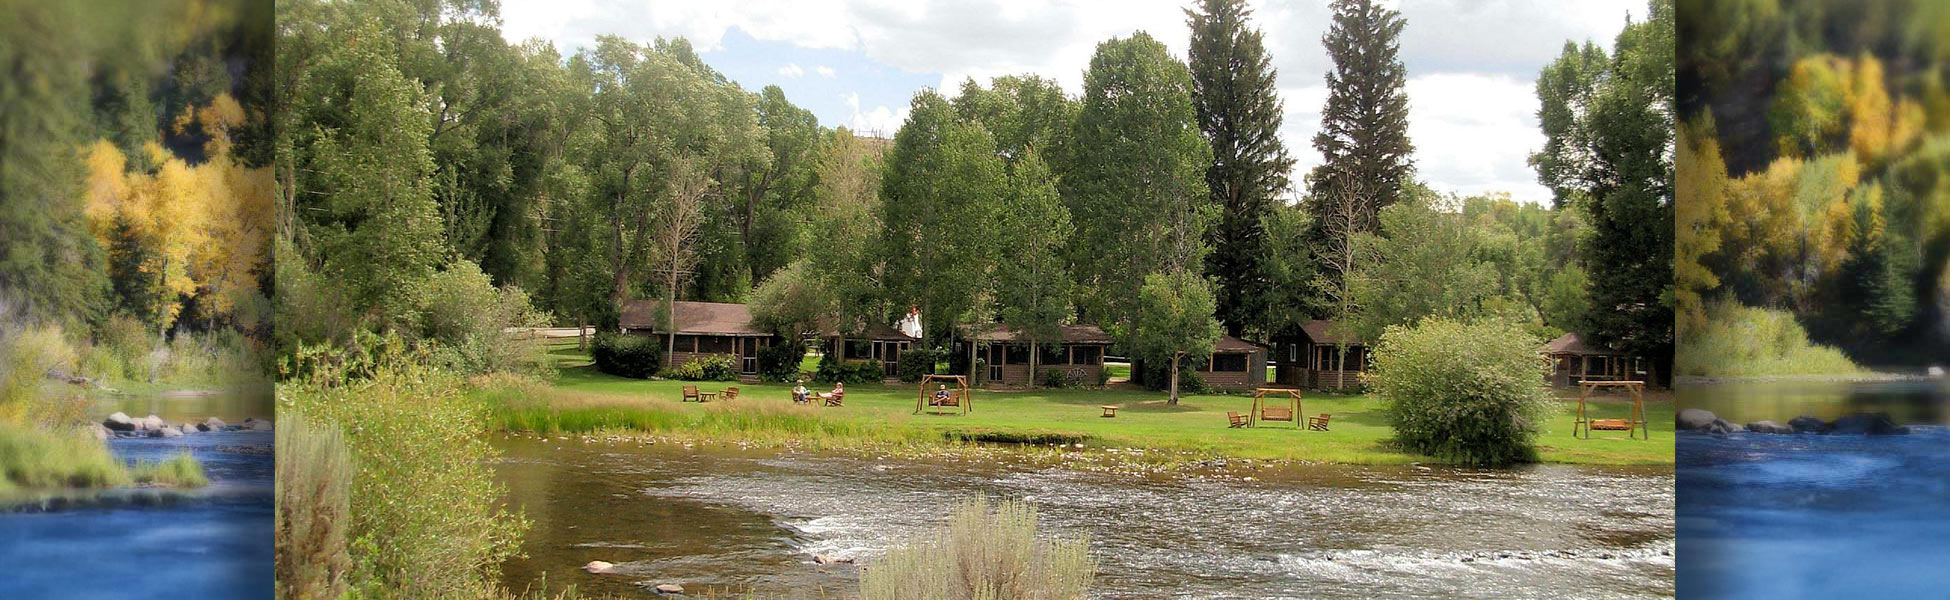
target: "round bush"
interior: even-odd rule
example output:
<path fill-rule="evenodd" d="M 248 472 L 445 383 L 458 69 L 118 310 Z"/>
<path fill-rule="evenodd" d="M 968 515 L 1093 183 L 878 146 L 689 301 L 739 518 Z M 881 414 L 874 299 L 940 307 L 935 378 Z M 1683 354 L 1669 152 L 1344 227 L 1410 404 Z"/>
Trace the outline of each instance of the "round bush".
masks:
<path fill-rule="evenodd" d="M 602 372 L 625 377 L 644 379 L 653 376 L 661 366 L 662 347 L 658 338 L 651 336 L 632 336 L 608 332 L 596 334 L 592 344 L 591 355 L 597 369 Z"/>
<path fill-rule="evenodd" d="M 780 342 L 760 349 L 757 353 L 757 359 L 759 374 L 762 380 L 774 382 L 792 382 L 798 380 L 801 366 L 805 353 L 805 346 L 796 342 Z"/>
<path fill-rule="evenodd" d="M 1415 327 L 1389 327 L 1375 351 L 1370 374 L 1375 391 L 1386 404 L 1386 414 L 1400 444 L 1408 450 L 1455 463 L 1492 466 L 1536 460 L 1534 438 L 1553 408 L 1546 383 L 1550 362 L 1537 351 L 1542 343 L 1515 324 L 1488 322 L 1469 324 L 1442 319 L 1427 319 Z"/>
<path fill-rule="evenodd" d="M 918 382 L 924 374 L 934 374 L 938 355 L 935 351 L 922 348 L 911 348 L 902 352 L 899 359 L 897 368 L 899 379 L 904 382 Z"/>

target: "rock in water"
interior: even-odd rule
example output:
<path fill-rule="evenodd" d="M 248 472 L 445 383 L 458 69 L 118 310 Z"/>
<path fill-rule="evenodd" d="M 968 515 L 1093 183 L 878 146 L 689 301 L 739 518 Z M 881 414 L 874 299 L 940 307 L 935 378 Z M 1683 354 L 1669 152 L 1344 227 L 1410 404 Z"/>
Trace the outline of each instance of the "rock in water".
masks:
<path fill-rule="evenodd" d="M 1688 408 L 1680 411 L 1676 417 L 1676 426 L 1682 430 L 1709 430 L 1718 419 L 1714 413 L 1702 409 Z"/>
<path fill-rule="evenodd" d="M 1836 420 L 1832 427 L 1831 433 L 1840 434 L 1855 434 L 1878 435 L 1903 434 L 1908 433 L 1908 428 L 1897 426 L 1887 413 L 1858 413 L 1845 416 Z"/>
<path fill-rule="evenodd" d="M 111 435 L 110 430 L 102 424 L 90 423 L 84 427 L 83 434 L 88 437 L 101 441 L 106 441 Z"/>
<path fill-rule="evenodd" d="M 663 594 L 684 594 L 684 589 L 681 585 L 675 584 L 667 584 L 658 584 L 653 589 L 657 592 Z"/>
<path fill-rule="evenodd" d="M 1829 429 L 1829 424 L 1825 421 L 1819 418 L 1809 415 L 1802 415 L 1790 420 L 1789 425 L 1795 433 L 1826 433 Z"/>
<path fill-rule="evenodd" d="M 222 420 L 216 417 L 210 417 L 203 422 L 204 431 L 219 431 L 226 427 L 226 423 Z"/>
<path fill-rule="evenodd" d="M 180 437 L 184 434 L 176 428 L 171 426 L 165 426 L 155 430 L 155 437 L 172 438 Z"/>
<path fill-rule="evenodd" d="M 600 560 L 590 562 L 583 567 L 585 571 L 594 574 L 599 574 L 608 573 L 614 569 L 614 564 Z"/>
<path fill-rule="evenodd" d="M 1727 434 L 1736 432 L 1742 429 L 1739 425 L 1731 423 L 1722 419 L 1717 418 L 1708 426 L 1707 431 L 1714 434 Z"/>
<path fill-rule="evenodd" d="M 254 431 L 270 431 L 275 427 L 271 421 L 254 418 L 246 418 L 242 425 L 244 429 Z"/>
<path fill-rule="evenodd" d="M 143 429 L 148 430 L 158 430 L 168 425 L 158 416 L 151 414 L 144 419 Z"/>
<path fill-rule="evenodd" d="M 135 423 L 125 413 L 119 412 L 115 412 L 107 417 L 101 425 L 112 431 L 133 431 L 138 428 Z"/>
<path fill-rule="evenodd" d="M 1792 434 L 1795 430 L 1791 427 L 1767 420 L 1748 423 L 1746 428 L 1749 432 L 1772 434 Z"/>
<path fill-rule="evenodd" d="M 815 554 L 813 558 L 816 564 L 823 565 L 827 565 L 839 563 L 853 563 L 854 559 L 847 557 L 838 557 L 821 554 Z"/>

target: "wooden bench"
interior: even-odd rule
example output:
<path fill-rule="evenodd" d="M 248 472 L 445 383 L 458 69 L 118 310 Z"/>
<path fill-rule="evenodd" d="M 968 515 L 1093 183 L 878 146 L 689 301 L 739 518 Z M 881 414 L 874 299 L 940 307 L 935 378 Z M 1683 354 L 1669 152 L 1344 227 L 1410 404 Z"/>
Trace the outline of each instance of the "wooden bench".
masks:
<path fill-rule="evenodd" d="M 1104 412 L 1100 417 L 1109 418 L 1114 418 L 1116 411 L 1119 407 L 1111 405 L 1100 405 L 1100 409 Z"/>
<path fill-rule="evenodd" d="M 694 401 L 703 402 L 702 396 L 697 386 L 693 385 L 687 385 L 682 387 L 682 396 L 681 401 L 685 402 Z"/>
<path fill-rule="evenodd" d="M 1630 431 L 1633 429 L 1631 421 L 1627 419 L 1592 419 L 1588 421 L 1588 428 L 1592 430 L 1619 431 Z"/>
<path fill-rule="evenodd" d="M 1308 417 L 1308 429 L 1319 431 L 1328 431 L 1328 425 L 1332 415 L 1324 413 L 1316 417 Z"/>
<path fill-rule="evenodd" d="M 1244 428 L 1248 423 L 1246 417 L 1235 411 L 1228 411 L 1227 415 L 1230 423 L 1229 428 Z"/>

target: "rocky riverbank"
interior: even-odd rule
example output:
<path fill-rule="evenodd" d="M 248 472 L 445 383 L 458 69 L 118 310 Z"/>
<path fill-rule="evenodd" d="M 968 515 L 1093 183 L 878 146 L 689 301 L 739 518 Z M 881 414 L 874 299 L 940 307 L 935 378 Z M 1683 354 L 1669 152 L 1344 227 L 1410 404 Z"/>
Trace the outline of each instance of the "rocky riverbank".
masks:
<path fill-rule="evenodd" d="M 87 428 L 97 439 L 105 440 L 111 437 L 141 437 L 172 438 L 190 434 L 224 431 L 274 431 L 274 422 L 265 419 L 247 418 L 241 423 L 233 425 L 211 416 L 200 423 L 170 423 L 153 414 L 143 418 L 132 418 L 121 412 L 115 412 L 99 423 L 90 423 Z"/>
<path fill-rule="evenodd" d="M 1756 421 L 1743 425 L 1728 422 L 1708 410 L 1689 408 L 1680 410 L 1676 416 L 1676 429 L 1683 431 L 1695 431 L 1714 434 L 1726 434 L 1742 431 L 1765 434 L 1824 434 L 1847 435 L 1898 435 L 1911 433 L 1909 427 L 1896 424 L 1886 412 L 1849 414 L 1829 422 L 1811 415 L 1802 415 L 1792 419 L 1785 425 L 1769 420 Z"/>

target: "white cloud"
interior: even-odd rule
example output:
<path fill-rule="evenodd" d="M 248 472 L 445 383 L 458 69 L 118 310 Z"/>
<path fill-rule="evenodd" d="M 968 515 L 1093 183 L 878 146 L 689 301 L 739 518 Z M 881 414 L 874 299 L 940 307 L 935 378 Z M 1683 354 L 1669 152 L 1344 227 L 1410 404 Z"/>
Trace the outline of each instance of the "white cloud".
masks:
<path fill-rule="evenodd" d="M 569 49 L 606 32 L 637 40 L 683 35 L 704 53 L 719 48 L 733 26 L 761 42 L 783 42 L 798 48 L 855 51 L 866 59 L 908 73 L 939 74 L 938 88 L 952 94 L 967 77 L 984 84 L 993 76 L 1029 72 L 1054 79 L 1073 95 L 1081 92 L 1082 74 L 1098 42 L 1144 30 L 1185 59 L 1188 37 L 1182 0 L 742 0 L 738 2 L 557 0 L 503 0 L 504 34 L 510 38 L 545 37 Z M 1542 143 L 1534 122 L 1535 101 L 1530 82 L 1567 40 L 1608 45 L 1630 13 L 1642 20 L 1646 0 L 1592 0 L 1572 3 L 1555 0 L 1401 0 L 1395 2 L 1407 22 L 1400 51 L 1410 73 L 1411 128 L 1420 175 L 1438 190 L 1468 193 L 1502 189 L 1525 201 L 1547 198 L 1524 159 Z M 1320 160 L 1310 144 L 1325 97 L 1323 74 L 1332 65 L 1320 43 L 1331 18 L 1326 0 L 1248 0 L 1274 62 L 1287 110 L 1282 133 L 1302 175 Z M 892 134 L 904 119 L 906 110 L 879 105 L 863 110 L 854 95 L 841 122 L 862 130 Z M 794 63 L 779 73 L 796 79 L 805 73 Z M 839 79 L 837 71 L 816 65 L 818 76 Z M 840 80 L 853 89 L 870 90 L 864 83 Z M 849 69 L 848 78 L 873 76 Z"/>
<path fill-rule="evenodd" d="M 907 106 L 903 106 L 898 109 L 893 109 L 885 105 L 879 105 L 870 110 L 862 112 L 858 93 L 847 94 L 846 102 L 851 112 L 846 122 L 846 127 L 861 135 L 891 138 L 907 120 L 910 110 Z"/>
<path fill-rule="evenodd" d="M 796 64 L 788 63 L 785 67 L 780 67 L 777 71 L 779 75 L 789 78 L 796 78 L 804 75 L 804 70 Z"/>

